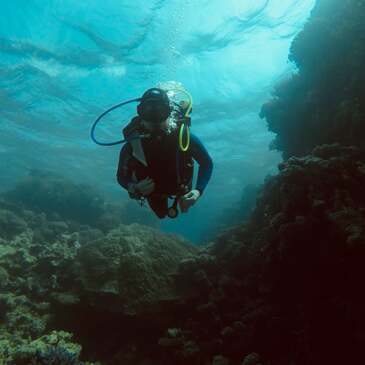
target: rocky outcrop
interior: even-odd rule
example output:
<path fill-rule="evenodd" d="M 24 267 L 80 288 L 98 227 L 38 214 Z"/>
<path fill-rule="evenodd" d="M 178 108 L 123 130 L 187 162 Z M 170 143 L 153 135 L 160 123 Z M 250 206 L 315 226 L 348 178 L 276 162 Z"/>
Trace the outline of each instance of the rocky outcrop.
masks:
<path fill-rule="evenodd" d="M 180 238 L 163 234 L 151 228 L 138 225 L 122 225 L 106 234 L 100 230 L 88 228 L 75 232 L 71 223 L 48 220 L 45 214 L 26 211 L 3 205 L 11 235 L 2 237 L 0 243 L 1 312 L 0 341 L 7 348 L 2 352 L 10 359 L 17 359 L 16 349 L 30 344 L 55 329 L 73 332 L 83 347 L 83 358 L 102 360 L 108 365 L 149 363 L 185 365 L 218 364 L 312 364 L 326 363 L 337 364 L 357 361 L 364 345 L 365 317 L 362 310 L 365 304 L 361 290 L 365 256 L 365 154 L 361 149 L 334 144 L 318 146 L 307 157 L 293 157 L 279 165 L 279 174 L 266 180 L 252 216 L 245 223 L 223 233 L 214 243 L 197 248 Z M 47 356 L 61 356 L 65 351 L 51 346 L 46 349 Z M 79 359 L 67 351 L 66 359 Z M 13 230 L 13 221 L 23 222 Z"/>
<path fill-rule="evenodd" d="M 5 364 L 29 364 L 37 360 L 41 364 L 49 364 L 39 358 L 40 354 L 27 350 L 42 341 L 52 328 L 76 333 L 79 341 L 83 344 L 85 353 L 96 358 L 109 357 L 125 362 L 132 354 L 137 342 L 146 340 L 152 344 L 152 338 L 158 338 L 157 334 L 177 314 L 176 309 L 186 298 L 187 288 L 176 281 L 176 275 L 180 262 L 193 259 L 197 253 L 198 249 L 181 238 L 171 235 L 165 235 L 154 229 L 136 224 L 130 225 L 121 225 L 105 234 L 100 230 L 85 226 L 80 231 L 80 225 L 62 221 L 50 221 L 45 213 L 36 213 L 17 205 L 4 202 L 2 210 L 2 232 L 7 232 L 0 236 L 0 313 L 1 317 L 0 332 L 0 359 Z M 50 345 L 44 349 L 45 353 L 42 359 L 63 357 L 58 363 L 78 365 L 79 352 L 66 351 L 63 347 Z M 105 345 L 98 348 L 93 345 L 104 341 Z M 26 355 L 18 348 L 26 348 Z M 138 358 L 146 356 L 138 352 Z M 105 355 L 105 350 L 114 349 Z"/>
<path fill-rule="evenodd" d="M 363 121 L 365 116 L 365 105 L 362 101 L 365 96 L 365 71 L 363 66 L 365 59 L 365 31 L 363 19 L 365 12 L 365 2 L 361 0 L 319 0 L 316 4 L 309 20 L 292 44 L 290 58 L 298 67 L 298 72 L 288 79 L 277 85 L 273 93 L 273 98 L 262 107 L 261 116 L 266 118 L 270 130 L 276 134 L 272 147 L 283 152 L 284 159 L 294 156 L 305 156 L 316 146 L 323 144 L 339 143 L 345 145 L 352 145 L 363 148 L 365 135 L 365 130 Z"/>
<path fill-rule="evenodd" d="M 79 354 L 49 343 L 41 353 L 27 350 L 54 329 L 73 332 L 83 347 L 81 357 L 102 360 L 109 365 L 150 363 L 183 365 L 220 364 L 238 365 L 245 364 L 308 364 L 356 362 L 362 354 L 365 330 L 364 301 L 361 291 L 365 256 L 365 154 L 361 149 L 334 144 L 318 146 L 307 157 L 293 157 L 279 165 L 279 174 L 266 180 L 252 216 L 245 223 L 221 235 L 216 242 L 197 248 L 180 238 L 163 234 L 151 228 L 138 225 L 122 225 L 106 234 L 100 230 L 89 228 L 75 232 L 71 223 L 48 220 L 45 214 L 18 209 L 3 206 L 11 234 L 0 239 L 0 311 L 1 315 L 0 336 L 1 359 L 5 364 L 22 363 L 24 357 L 28 362 L 61 357 L 68 364 L 79 364 Z M 15 231 L 12 227 L 14 221 L 22 221 Z"/>
<path fill-rule="evenodd" d="M 363 188 L 365 181 L 365 152 L 355 147 L 346 147 L 338 145 L 324 145 L 314 149 L 311 155 L 301 158 L 291 158 L 279 166 L 280 172 L 277 176 L 267 179 L 251 219 L 244 225 L 222 235 L 218 242 L 206 248 L 205 256 L 201 254 L 184 274 L 186 282 L 200 294 L 195 300 L 195 305 L 190 318 L 173 332 L 178 339 L 171 340 L 171 333 L 167 332 L 160 343 L 176 364 L 202 364 L 217 361 L 217 356 L 223 356 L 231 364 L 249 363 L 255 356 L 249 354 L 256 351 L 261 357 L 253 363 L 288 364 L 340 364 L 359 361 L 364 344 L 365 318 L 362 308 L 365 304 L 360 288 L 365 274 L 365 196 Z"/>
<path fill-rule="evenodd" d="M 60 175 L 44 171 L 33 170 L 22 180 L 17 183 L 13 188 L 2 195 L 3 202 L 8 208 L 13 207 L 18 215 L 22 215 L 22 211 L 29 211 L 33 213 L 42 213 L 51 221 L 72 223 L 75 230 L 82 230 L 86 225 L 90 227 L 97 228 L 105 232 L 116 227 L 122 222 L 128 224 L 135 222 L 143 221 L 145 225 L 156 226 L 156 221 L 146 211 L 142 210 L 136 205 L 132 206 L 127 203 L 112 203 L 105 198 L 100 192 L 88 185 L 84 184 L 77 184 L 67 179 Z M 0 233 L 1 231 L 2 221 L 12 217 L 3 217 L 0 211 Z"/>
<path fill-rule="evenodd" d="M 85 245 L 80 249 L 75 259 L 76 265 L 76 274 L 80 279 L 82 284 L 79 293 L 91 297 L 96 306 L 105 306 L 110 309 L 111 304 L 115 310 L 128 314 L 159 313 L 162 303 L 179 300 L 182 294 L 174 281 L 179 263 L 183 260 L 196 255 L 197 249 L 181 238 L 164 234 L 145 226 L 135 224 L 127 226 L 120 225 L 118 229 L 110 231 L 106 236 Z M 105 295 L 109 297 L 108 302 L 103 304 L 99 297 Z"/>

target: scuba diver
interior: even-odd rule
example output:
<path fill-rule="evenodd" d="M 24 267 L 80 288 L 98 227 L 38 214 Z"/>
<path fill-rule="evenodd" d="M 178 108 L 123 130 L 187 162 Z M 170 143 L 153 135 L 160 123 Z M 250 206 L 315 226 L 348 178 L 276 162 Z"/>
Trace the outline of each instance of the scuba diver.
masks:
<path fill-rule="evenodd" d="M 138 99 L 137 114 L 123 130 L 124 137 L 126 142 L 120 152 L 117 174 L 117 182 L 128 191 L 130 198 L 138 200 L 142 203 L 146 200 L 156 215 L 161 219 L 166 217 L 175 218 L 178 214 L 177 204 L 184 214 L 195 204 L 203 193 L 212 175 L 213 163 L 207 151 L 199 139 L 194 134 L 189 133 L 191 105 L 185 101 L 177 103 L 170 100 L 168 92 L 161 88 L 150 88 Z M 193 181 L 194 160 L 199 164 L 196 186 L 192 187 Z M 174 198 L 173 206 L 168 207 L 168 198 Z"/>

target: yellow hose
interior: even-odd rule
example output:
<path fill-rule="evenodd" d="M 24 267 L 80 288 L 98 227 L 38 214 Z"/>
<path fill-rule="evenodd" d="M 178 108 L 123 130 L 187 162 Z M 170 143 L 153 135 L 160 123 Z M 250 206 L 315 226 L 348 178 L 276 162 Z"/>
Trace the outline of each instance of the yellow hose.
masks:
<path fill-rule="evenodd" d="M 179 143 L 180 149 L 184 152 L 186 152 L 188 149 L 190 144 L 190 140 L 189 127 L 183 123 L 180 128 L 179 137 Z M 187 142 L 185 147 L 183 144 L 183 136 L 184 128 L 185 126 L 187 131 L 186 134 L 186 138 Z"/>
<path fill-rule="evenodd" d="M 184 123 L 183 123 L 180 128 L 179 135 L 179 143 L 180 149 L 185 153 L 188 149 L 190 144 L 190 140 L 189 127 Z M 192 102 L 192 97 L 185 89 L 181 88 L 176 88 L 173 90 L 179 91 L 185 94 L 188 98 L 188 107 L 186 110 L 184 117 L 188 117 L 192 109 L 192 105 L 193 101 Z M 183 142 L 184 126 L 186 129 L 186 139 L 187 143 L 184 147 Z"/>
<path fill-rule="evenodd" d="M 174 90 L 179 91 L 183 93 L 187 96 L 189 101 L 188 102 L 188 108 L 187 108 L 184 116 L 187 117 L 191 111 L 193 102 L 192 97 L 185 89 L 176 87 Z"/>

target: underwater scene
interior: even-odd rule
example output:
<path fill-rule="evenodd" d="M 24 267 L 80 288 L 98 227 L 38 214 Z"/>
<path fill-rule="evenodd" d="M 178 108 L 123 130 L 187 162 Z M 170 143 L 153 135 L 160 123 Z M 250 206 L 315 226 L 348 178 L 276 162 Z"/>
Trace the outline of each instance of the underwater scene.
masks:
<path fill-rule="evenodd" d="M 365 123 L 365 0 L 104 0 L 2 0 L 0 32 L 0 365 L 300 365 L 365 364 Z"/>

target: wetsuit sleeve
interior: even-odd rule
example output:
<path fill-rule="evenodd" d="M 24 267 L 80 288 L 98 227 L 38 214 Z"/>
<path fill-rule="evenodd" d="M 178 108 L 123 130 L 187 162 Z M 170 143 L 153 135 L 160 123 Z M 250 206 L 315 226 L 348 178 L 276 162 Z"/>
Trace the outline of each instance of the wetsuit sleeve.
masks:
<path fill-rule="evenodd" d="M 211 177 L 213 169 L 213 162 L 211 158 L 206 149 L 198 137 L 191 133 L 190 136 L 190 147 L 192 156 L 194 160 L 196 160 L 199 165 L 198 175 L 197 179 L 196 188 L 202 194 L 208 183 Z"/>
<path fill-rule="evenodd" d="M 122 148 L 120 152 L 119 159 L 117 174 L 117 178 L 118 182 L 121 186 L 127 190 L 128 190 L 128 185 L 132 182 L 131 173 L 129 166 L 129 161 L 131 157 L 131 149 L 129 143 L 126 143 Z"/>

